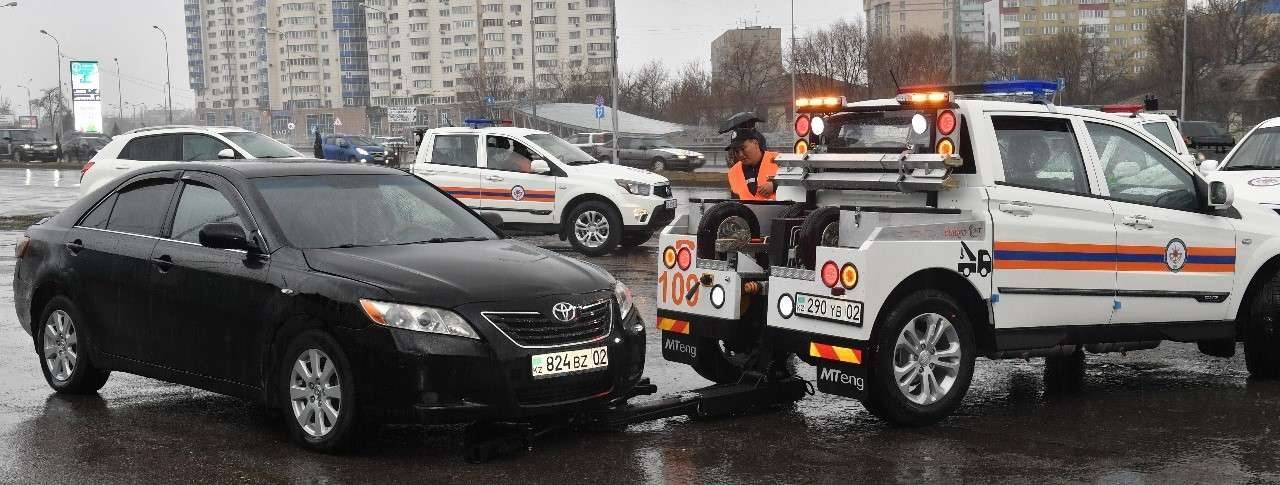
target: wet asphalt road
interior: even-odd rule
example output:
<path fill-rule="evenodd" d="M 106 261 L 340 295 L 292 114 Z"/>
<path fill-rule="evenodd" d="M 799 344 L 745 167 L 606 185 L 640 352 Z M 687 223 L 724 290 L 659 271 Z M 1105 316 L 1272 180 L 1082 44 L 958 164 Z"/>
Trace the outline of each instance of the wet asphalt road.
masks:
<path fill-rule="evenodd" d="M 1067 483 L 1280 483 L 1280 383 L 1247 381 L 1242 357 L 1219 359 L 1198 354 L 1193 345 L 1167 343 L 1156 350 L 1120 355 L 1090 356 L 1084 391 L 1054 398 L 1043 394 L 1041 361 L 979 361 L 972 388 L 955 417 L 923 429 L 896 429 L 871 417 L 857 401 L 818 394 L 777 412 L 708 421 L 675 418 L 639 425 L 618 433 L 566 433 L 543 439 L 533 451 L 479 466 L 461 460 L 461 426 L 386 428 L 359 453 L 343 457 L 314 454 L 289 446 L 284 428 L 253 404 L 195 389 L 117 373 L 98 396 L 71 398 L 54 395 L 43 381 L 30 340 L 15 321 L 11 285 L 15 231 L 0 231 L 0 456 L 0 483 L 221 483 L 246 482 L 357 483 L 507 483 L 879 483 L 892 482 Z M 77 173 L 37 171 L 29 178 L 18 170 L 0 170 L 0 216 L 54 210 L 74 199 Z M 640 310 L 651 325 L 654 317 L 654 249 L 652 245 L 626 254 L 588 259 L 606 268 L 635 289 Z M 649 331 L 647 374 L 663 393 L 708 385 L 689 368 L 661 361 L 658 334 Z M 552 238 L 533 238 L 538 244 L 570 254 L 567 246 Z M 800 365 L 800 374 L 812 380 L 813 369 Z"/>

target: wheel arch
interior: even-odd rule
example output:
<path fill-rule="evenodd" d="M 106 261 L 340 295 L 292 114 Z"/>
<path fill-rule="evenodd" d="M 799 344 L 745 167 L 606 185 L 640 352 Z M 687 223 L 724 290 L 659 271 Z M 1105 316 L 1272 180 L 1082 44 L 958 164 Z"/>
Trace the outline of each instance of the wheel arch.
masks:
<path fill-rule="evenodd" d="M 888 294 L 878 312 L 870 341 L 876 341 L 879 329 L 883 328 L 884 320 L 896 304 L 917 290 L 932 289 L 944 292 L 953 297 L 965 312 L 971 323 L 979 355 L 983 355 L 995 350 L 995 336 L 989 308 L 979 291 L 970 280 L 960 275 L 952 269 L 934 267 L 920 270 L 910 275 L 902 281 Z"/>
<path fill-rule="evenodd" d="M 1249 283 L 1243 292 L 1239 294 L 1240 305 L 1236 308 L 1235 317 L 1237 336 L 1241 335 L 1241 326 L 1248 321 L 1249 309 L 1253 303 L 1256 294 L 1266 283 L 1280 272 L 1280 253 L 1265 261 L 1250 277 Z"/>
<path fill-rule="evenodd" d="M 40 318 L 46 305 L 55 297 L 61 295 L 71 297 L 65 286 L 58 281 L 53 279 L 45 279 L 36 285 L 35 289 L 32 294 L 30 306 L 28 310 L 31 328 L 30 333 L 34 343 L 37 333 L 37 325 L 41 324 Z"/>
<path fill-rule="evenodd" d="M 590 201 L 598 201 L 607 205 L 621 221 L 622 218 L 621 213 L 616 203 L 607 197 L 593 192 L 586 192 L 575 196 L 568 201 L 563 207 L 560 217 L 560 224 L 559 236 L 561 240 L 568 240 L 571 225 L 570 216 L 575 209 L 582 203 Z"/>
<path fill-rule="evenodd" d="M 264 357 L 260 363 L 260 370 L 259 379 L 262 391 L 261 399 L 268 408 L 275 407 L 280 390 L 274 385 L 273 380 L 280 369 L 281 359 L 290 341 L 295 336 L 307 330 L 315 329 L 328 332 L 331 330 L 324 324 L 323 320 L 307 314 L 294 314 L 283 319 L 277 324 L 268 329 L 261 343 L 261 350 Z"/>

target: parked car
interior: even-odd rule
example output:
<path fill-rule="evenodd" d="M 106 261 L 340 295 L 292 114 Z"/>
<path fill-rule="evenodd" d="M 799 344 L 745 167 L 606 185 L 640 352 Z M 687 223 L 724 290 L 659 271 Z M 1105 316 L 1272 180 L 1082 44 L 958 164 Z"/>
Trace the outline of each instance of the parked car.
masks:
<path fill-rule="evenodd" d="M 613 156 L 612 147 L 607 145 L 599 148 L 601 155 L 599 159 L 603 161 L 610 161 L 617 160 L 619 164 L 635 167 L 644 168 L 655 171 L 672 170 L 682 170 L 691 172 L 705 164 L 705 156 L 700 153 L 677 148 L 662 138 L 643 138 L 619 137 L 618 144 L 618 156 Z"/>
<path fill-rule="evenodd" d="M 56 162 L 59 157 L 59 145 L 44 138 L 37 136 L 37 131 L 30 129 L 0 129 L 0 159 L 7 159 L 17 162 Z"/>
<path fill-rule="evenodd" d="M 557 234 L 581 253 L 594 256 L 608 253 L 619 247 L 637 247 L 674 219 L 676 204 L 668 179 L 647 171 L 601 163 L 567 141 L 546 132 L 521 128 L 500 127 L 496 128 L 441 128 L 426 131 L 412 171 L 446 190 L 474 209 L 499 212 L 504 220 L 503 228 L 546 234 Z"/>
<path fill-rule="evenodd" d="M 1211 148 L 1216 152 L 1226 152 L 1235 144 L 1235 140 L 1219 123 L 1207 121 L 1182 121 L 1182 130 L 1187 146 L 1192 149 L 1202 149 Z"/>
<path fill-rule="evenodd" d="M 110 138 L 102 135 L 88 134 L 73 134 L 63 138 L 63 151 L 69 160 L 76 161 L 88 161 L 110 142 Z"/>
<path fill-rule="evenodd" d="M 568 141 L 593 157 L 599 158 L 603 154 L 602 149 L 610 149 L 613 138 L 612 132 L 587 132 L 576 134 L 571 138 Z"/>
<path fill-rule="evenodd" d="M 205 161 L 223 159 L 282 159 L 303 158 L 302 154 L 271 138 L 261 134 L 236 127 L 176 126 L 160 126 L 136 129 L 115 137 L 81 168 L 81 194 L 86 194 L 134 169 L 170 162 Z"/>
<path fill-rule="evenodd" d="M 1272 209 L 1280 209 L 1280 117 L 1265 120 L 1246 133 L 1222 161 L 1207 160 L 1200 163 L 1200 170 L 1208 179 L 1222 181 L 1231 185 L 1238 197 L 1260 203 Z"/>
<path fill-rule="evenodd" d="M 257 401 L 282 412 L 291 439 L 306 448 L 331 451 L 350 444 L 353 437 L 380 422 L 522 421 L 598 406 L 627 395 L 644 370 L 645 328 L 627 287 L 600 268 L 504 236 L 461 203 L 420 178 L 389 168 L 334 163 L 226 162 L 153 165 L 97 189 L 48 221 L 32 226 L 18 242 L 14 294 L 21 327 L 35 339 L 39 364 L 49 386 L 59 393 L 93 393 L 103 386 L 112 371 L 123 371 Z"/>
<path fill-rule="evenodd" d="M 380 142 L 372 138 L 354 135 L 333 134 L 323 138 L 323 150 L 324 158 L 330 160 L 348 161 L 354 163 L 368 163 L 382 165 L 387 165 L 387 149 Z"/>

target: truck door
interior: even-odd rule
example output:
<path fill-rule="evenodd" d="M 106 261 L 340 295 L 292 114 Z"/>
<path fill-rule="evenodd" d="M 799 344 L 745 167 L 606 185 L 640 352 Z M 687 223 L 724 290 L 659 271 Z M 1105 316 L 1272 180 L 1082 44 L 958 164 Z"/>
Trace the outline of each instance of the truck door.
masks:
<path fill-rule="evenodd" d="M 989 209 L 993 219 L 994 261 L 992 306 L 996 328 L 1098 325 L 1109 323 L 1115 289 L 1115 232 L 1111 205 L 1097 195 L 1081 150 L 1080 127 L 1069 118 L 1040 115 L 1031 116 L 1011 114 L 991 116 L 1002 166 L 995 174 L 996 184 L 989 191 Z"/>
<path fill-rule="evenodd" d="M 482 170 L 483 209 L 497 211 L 502 215 L 504 223 L 552 224 L 556 198 L 556 178 L 552 173 L 540 174 L 532 172 L 531 164 L 534 159 L 547 159 L 542 155 L 537 153 L 529 146 L 516 139 L 503 136 L 487 135 L 485 139 L 485 165 Z"/>
<path fill-rule="evenodd" d="M 1103 173 L 1105 188 L 1114 208 L 1117 233 L 1117 297 L 1113 323 L 1220 321 L 1229 319 L 1227 301 L 1232 294 L 1235 274 L 1236 234 L 1230 218 L 1201 210 L 1203 197 L 1196 187 L 1195 179 L 1187 167 L 1146 139 L 1118 125 L 1100 121 L 1085 122 L 1099 170 Z"/>
<path fill-rule="evenodd" d="M 482 207 L 480 156 L 478 150 L 479 136 L 475 134 L 442 134 L 428 136 L 427 145 L 423 145 L 422 149 L 430 150 L 429 157 L 414 165 L 414 172 L 474 209 Z"/>

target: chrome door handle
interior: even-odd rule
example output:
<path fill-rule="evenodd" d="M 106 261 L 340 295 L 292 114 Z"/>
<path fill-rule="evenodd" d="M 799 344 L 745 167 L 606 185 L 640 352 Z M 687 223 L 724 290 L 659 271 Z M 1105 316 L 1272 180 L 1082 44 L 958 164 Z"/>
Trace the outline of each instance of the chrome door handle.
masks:
<path fill-rule="evenodd" d="M 503 177 L 495 175 L 490 175 L 485 177 L 486 180 L 491 181 L 500 181 L 504 180 Z"/>
<path fill-rule="evenodd" d="M 1147 216 L 1141 215 L 1134 215 L 1132 216 L 1127 216 L 1123 219 L 1122 224 L 1138 229 L 1150 229 L 1154 227 L 1150 222 L 1150 220 Z"/>
<path fill-rule="evenodd" d="M 1029 217 L 1033 212 L 1033 207 L 1031 206 L 1016 202 L 1010 203 L 1002 203 L 998 205 L 998 210 L 1020 217 Z"/>

